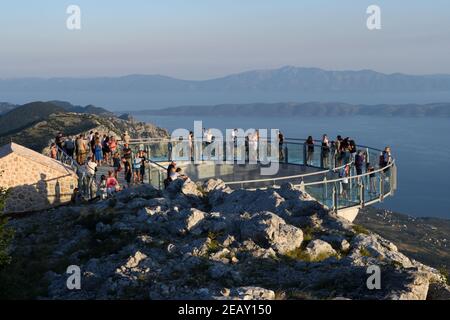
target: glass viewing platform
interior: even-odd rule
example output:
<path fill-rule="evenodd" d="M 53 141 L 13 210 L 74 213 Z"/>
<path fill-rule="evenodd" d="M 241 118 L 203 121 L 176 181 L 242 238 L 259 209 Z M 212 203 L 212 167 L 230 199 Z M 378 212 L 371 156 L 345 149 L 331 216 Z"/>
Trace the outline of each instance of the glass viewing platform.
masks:
<path fill-rule="evenodd" d="M 249 144 L 245 143 L 245 148 L 237 148 L 234 144 L 223 143 L 223 152 L 217 152 L 222 157 L 212 155 L 194 163 L 193 158 L 197 142 L 189 142 L 185 140 L 151 139 L 131 140 L 130 145 L 135 155 L 139 150 L 144 150 L 150 163 L 146 168 L 145 181 L 160 189 L 163 189 L 163 182 L 167 175 L 166 169 L 169 161 L 174 160 L 193 181 L 200 181 L 214 178 L 223 180 L 227 186 L 233 189 L 243 188 L 248 189 L 257 189 L 271 187 L 277 188 L 282 184 L 288 182 L 308 193 L 323 205 L 337 213 L 361 208 L 382 201 L 386 197 L 393 195 L 397 187 L 397 171 L 394 159 L 384 166 L 380 165 L 379 161 L 382 150 L 366 146 L 357 145 L 356 151 L 362 151 L 364 158 L 364 164 L 358 173 L 354 162 L 356 153 L 338 153 L 332 146 L 328 149 L 323 149 L 320 141 L 315 141 L 313 150 L 305 144 L 306 140 L 285 138 L 276 155 L 254 163 L 248 162 L 249 152 Z M 270 175 L 261 175 L 261 169 L 268 166 L 267 162 L 277 163 L 279 168 L 276 174 Z M 343 169 L 348 166 L 348 173 L 343 175 Z M 270 148 L 271 144 L 268 140 L 264 147 Z M 204 142 L 200 142 L 199 146 L 204 147 Z M 187 144 L 182 147 L 178 144 Z"/>

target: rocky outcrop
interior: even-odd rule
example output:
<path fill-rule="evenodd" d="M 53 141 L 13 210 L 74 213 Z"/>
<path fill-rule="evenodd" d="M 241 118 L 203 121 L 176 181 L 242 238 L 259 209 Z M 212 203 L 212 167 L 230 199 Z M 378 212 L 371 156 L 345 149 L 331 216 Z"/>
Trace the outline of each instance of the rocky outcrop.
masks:
<path fill-rule="evenodd" d="M 29 258 L 30 251 L 37 260 L 32 265 L 46 264 L 40 280 L 32 285 L 48 285 L 35 291 L 47 293 L 36 298 L 69 299 L 291 299 L 302 298 L 325 299 L 447 299 L 449 291 L 442 275 L 436 270 L 407 257 L 398 251 L 396 246 L 378 235 L 357 227 L 323 208 L 313 198 L 290 185 L 285 185 L 280 189 L 230 191 L 221 181 L 210 180 L 205 183 L 176 181 L 172 187 L 162 193 L 148 186 L 128 189 L 110 200 L 77 207 L 71 206 L 10 221 L 8 225 L 16 229 L 16 238 L 12 244 L 13 261 L 21 262 Z M 65 271 L 68 265 L 79 265 L 82 273 L 81 290 L 68 290 L 66 286 L 67 275 Z M 381 274 L 381 287 L 375 290 L 368 287 L 368 266 L 379 266 Z M 7 272 L 14 276 L 14 263 Z"/>
<path fill-rule="evenodd" d="M 249 219 L 244 221 L 241 225 L 241 238 L 244 239 L 252 240 L 263 248 L 267 248 L 271 247 L 276 251 L 282 254 L 286 253 L 300 247 L 303 240 L 303 234 L 301 230 L 295 226 L 289 225 L 280 217 L 270 212 L 262 212 L 254 215 Z"/>
<path fill-rule="evenodd" d="M 329 257 L 337 254 L 337 253 L 332 247 L 330 244 L 322 240 L 318 239 L 314 240 L 312 240 L 306 247 L 306 253 L 309 255 L 310 259 L 314 261 L 319 260 L 323 260 Z"/>

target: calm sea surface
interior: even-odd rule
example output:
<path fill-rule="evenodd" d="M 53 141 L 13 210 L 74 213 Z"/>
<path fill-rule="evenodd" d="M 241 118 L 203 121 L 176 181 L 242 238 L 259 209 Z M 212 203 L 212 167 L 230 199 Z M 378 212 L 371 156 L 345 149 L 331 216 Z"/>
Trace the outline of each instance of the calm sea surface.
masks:
<path fill-rule="evenodd" d="M 331 118 L 317 117 L 301 118 L 231 117 L 184 117 L 148 116 L 137 116 L 139 120 L 153 123 L 171 131 L 178 128 L 192 129 L 194 120 L 203 120 L 203 127 L 220 129 L 233 128 L 279 128 L 288 138 L 305 138 L 310 135 L 319 140 L 324 132 L 334 139 L 338 134 L 353 137 L 358 144 L 371 146 L 380 149 L 388 145 L 392 148 L 393 154 L 397 161 L 398 171 L 398 190 L 395 197 L 387 199 L 379 206 L 395 211 L 415 216 L 430 216 L 450 218 L 450 119 L 431 118 L 365 117 Z"/>

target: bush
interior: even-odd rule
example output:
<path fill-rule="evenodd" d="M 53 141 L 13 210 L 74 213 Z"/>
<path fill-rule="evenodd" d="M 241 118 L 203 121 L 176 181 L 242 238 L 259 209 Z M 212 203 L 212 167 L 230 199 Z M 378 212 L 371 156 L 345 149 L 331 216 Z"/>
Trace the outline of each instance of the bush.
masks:
<path fill-rule="evenodd" d="M 352 226 L 353 231 L 357 234 L 363 234 L 368 235 L 370 232 L 364 227 L 360 225 L 356 225 L 356 224 Z"/>

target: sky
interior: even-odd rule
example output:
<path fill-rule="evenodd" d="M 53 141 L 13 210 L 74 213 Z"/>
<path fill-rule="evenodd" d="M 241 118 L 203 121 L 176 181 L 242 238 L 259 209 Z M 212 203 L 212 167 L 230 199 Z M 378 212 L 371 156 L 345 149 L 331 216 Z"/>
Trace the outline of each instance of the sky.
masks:
<path fill-rule="evenodd" d="M 208 79 L 248 70 L 276 68 L 287 65 L 324 68 L 330 70 L 351 70 L 370 69 L 387 73 L 399 72 L 413 74 L 450 73 L 450 0 L 425 1 L 421 0 L 185 0 L 69 0 L 15 0 L 0 2 L 0 78 L 37 77 L 75 77 L 118 76 L 130 74 L 162 74 L 184 79 Z M 381 9 L 381 30 L 368 30 L 366 26 L 367 6 L 377 4 Z M 67 15 L 66 10 L 69 5 L 78 5 L 81 10 L 81 30 L 67 30 L 66 25 Z"/>

